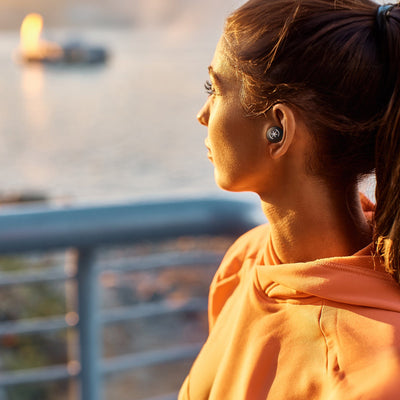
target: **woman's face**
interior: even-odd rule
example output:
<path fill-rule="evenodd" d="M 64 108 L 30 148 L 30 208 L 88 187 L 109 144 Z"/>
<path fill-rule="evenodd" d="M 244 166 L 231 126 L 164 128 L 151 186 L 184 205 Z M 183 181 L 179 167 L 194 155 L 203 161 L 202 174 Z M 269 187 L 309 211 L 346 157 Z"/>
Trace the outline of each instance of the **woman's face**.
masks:
<path fill-rule="evenodd" d="M 208 156 L 214 166 L 214 172 L 216 183 L 223 189 L 233 191 L 252 191 L 260 194 L 265 189 L 265 174 L 267 151 L 266 136 L 267 122 L 264 117 L 254 118 L 245 117 L 240 101 L 240 93 L 241 83 L 230 65 L 225 55 L 223 37 L 218 44 L 211 64 L 209 68 L 210 81 L 205 84 L 210 95 L 197 116 L 200 123 L 208 127 L 208 135 L 205 141 L 208 152 Z"/>

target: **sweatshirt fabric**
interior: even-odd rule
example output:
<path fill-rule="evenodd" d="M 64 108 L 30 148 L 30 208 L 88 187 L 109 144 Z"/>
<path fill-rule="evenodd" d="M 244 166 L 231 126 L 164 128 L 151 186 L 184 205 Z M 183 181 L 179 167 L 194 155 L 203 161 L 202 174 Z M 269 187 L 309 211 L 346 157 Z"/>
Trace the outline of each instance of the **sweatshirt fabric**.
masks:
<path fill-rule="evenodd" d="M 268 224 L 256 228 L 239 238 L 227 253 L 211 284 L 209 300 L 209 336 L 180 391 L 179 400 L 291 400 L 310 399 L 347 400 L 360 399 L 389 400 L 400 399 L 400 287 L 372 255 L 372 245 L 351 256 L 330 258 L 303 263 L 281 264 L 271 245 Z"/>

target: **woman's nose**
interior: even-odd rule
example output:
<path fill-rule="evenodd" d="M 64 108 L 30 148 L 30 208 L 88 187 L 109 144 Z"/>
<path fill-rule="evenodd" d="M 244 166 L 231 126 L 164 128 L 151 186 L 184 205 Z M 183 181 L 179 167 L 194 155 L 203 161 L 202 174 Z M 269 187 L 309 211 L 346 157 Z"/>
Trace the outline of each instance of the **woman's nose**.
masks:
<path fill-rule="evenodd" d="M 206 101 L 206 102 L 200 110 L 197 115 L 197 119 L 200 123 L 201 124 L 205 126 L 208 126 L 209 114 L 209 108 L 208 101 Z"/>

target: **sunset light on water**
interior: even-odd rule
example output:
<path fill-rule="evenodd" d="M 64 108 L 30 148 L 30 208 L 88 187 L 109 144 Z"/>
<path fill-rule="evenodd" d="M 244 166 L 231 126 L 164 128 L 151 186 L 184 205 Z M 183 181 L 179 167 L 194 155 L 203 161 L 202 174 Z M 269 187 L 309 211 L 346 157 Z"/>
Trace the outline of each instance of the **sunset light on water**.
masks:
<path fill-rule="evenodd" d="M 21 40 L 20 44 L 21 50 L 26 56 L 34 56 L 40 54 L 41 50 L 40 43 L 40 37 L 43 27 L 43 19 L 40 14 L 31 13 L 26 16 L 23 21 L 21 26 L 20 33 Z"/>
<path fill-rule="evenodd" d="M 45 59 L 59 58 L 62 53 L 61 47 L 55 43 L 47 42 L 41 39 L 41 36 L 43 28 L 43 19 L 41 15 L 36 13 L 29 13 L 24 19 L 21 25 L 20 32 L 20 54 L 23 59 L 30 61 L 39 61 Z"/>

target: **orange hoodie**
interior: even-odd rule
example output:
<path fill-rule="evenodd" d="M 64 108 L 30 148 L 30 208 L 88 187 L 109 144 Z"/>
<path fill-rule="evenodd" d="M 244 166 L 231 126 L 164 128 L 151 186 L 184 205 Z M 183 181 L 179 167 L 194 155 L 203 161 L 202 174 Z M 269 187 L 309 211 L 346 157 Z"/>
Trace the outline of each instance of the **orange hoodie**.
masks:
<path fill-rule="evenodd" d="M 329 258 L 306 263 L 280 264 L 271 246 L 268 225 L 263 225 L 256 228 L 241 237 L 227 253 L 211 285 L 209 308 L 210 334 L 180 391 L 179 400 L 266 400 L 316 399 L 343 400 L 364 399 L 389 400 L 400 399 L 400 287 L 372 257 L 372 247 L 368 247 L 349 257 Z"/>

